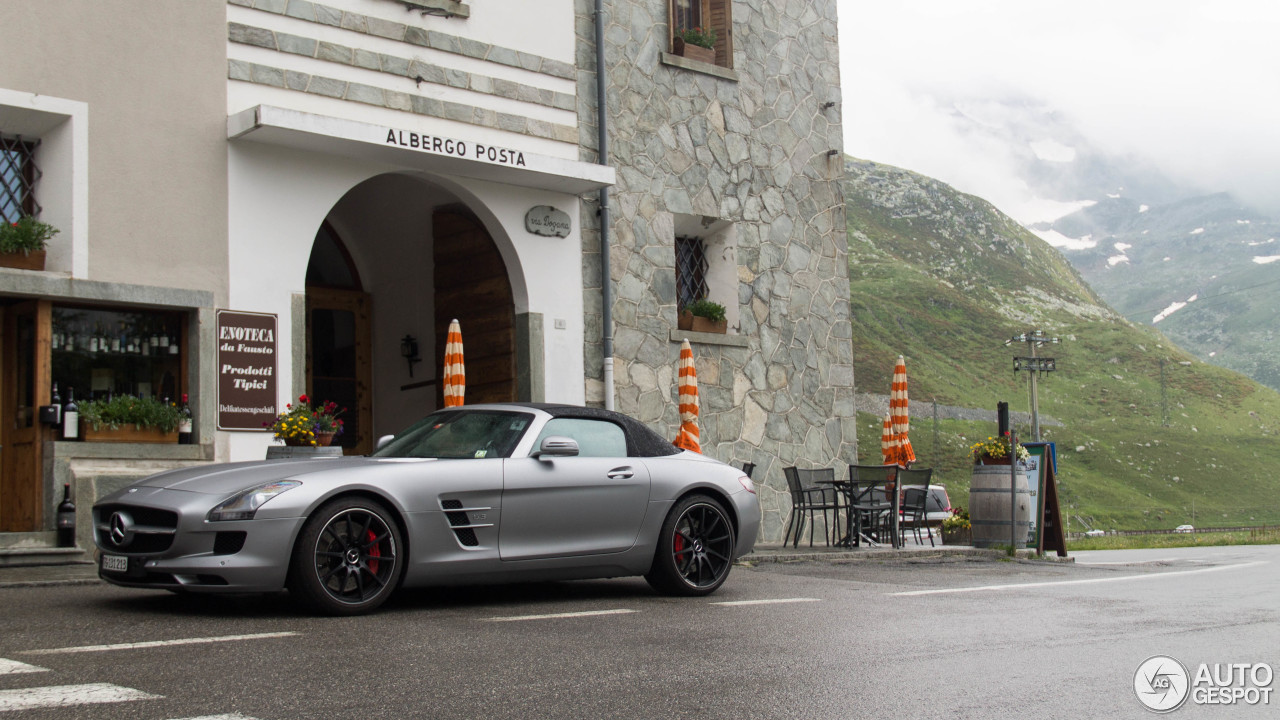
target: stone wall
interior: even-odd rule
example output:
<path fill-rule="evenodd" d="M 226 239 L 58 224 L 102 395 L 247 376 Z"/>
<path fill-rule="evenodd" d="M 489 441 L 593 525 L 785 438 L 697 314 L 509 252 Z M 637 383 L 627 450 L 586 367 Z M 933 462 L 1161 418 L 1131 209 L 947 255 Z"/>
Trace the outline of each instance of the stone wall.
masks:
<path fill-rule="evenodd" d="M 856 459 L 856 430 L 844 209 L 840 181 L 842 151 L 835 0 L 741 0 L 733 3 L 733 68 L 698 68 L 698 64 L 669 56 L 666 0 L 620 0 L 607 3 L 606 49 L 610 164 L 618 169 L 619 183 L 611 191 L 610 266 L 617 408 L 673 438 L 678 425 L 675 374 L 681 334 L 676 332 L 674 225 L 676 214 L 705 216 L 735 223 L 739 322 L 723 343 L 694 342 L 700 394 L 702 446 L 707 454 L 734 465 L 752 461 L 764 511 L 763 539 L 780 540 L 790 506 L 782 467 L 842 466 Z M 588 401 L 603 403 L 599 234 L 595 203 L 587 203 L 582 216 Z M 595 57 L 592 1 L 578 0 L 578 97 L 583 161 L 596 161 Z"/>

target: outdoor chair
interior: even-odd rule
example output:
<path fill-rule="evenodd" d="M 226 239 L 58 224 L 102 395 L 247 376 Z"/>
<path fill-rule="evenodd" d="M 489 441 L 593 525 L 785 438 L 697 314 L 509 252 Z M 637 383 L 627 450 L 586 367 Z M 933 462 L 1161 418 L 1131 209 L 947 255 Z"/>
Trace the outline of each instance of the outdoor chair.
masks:
<path fill-rule="evenodd" d="M 783 468 L 792 501 L 792 512 L 786 535 L 784 535 L 784 546 L 790 537 L 794 548 L 797 547 L 804 522 L 804 517 L 807 512 L 810 532 L 810 547 L 812 547 L 815 523 L 814 514 L 821 511 L 824 518 L 824 531 L 828 547 L 831 543 L 833 532 L 838 532 L 838 527 L 828 517 L 827 513 L 837 516 L 839 508 L 838 494 L 834 484 L 834 470 L 828 469 L 804 470 L 792 466 Z M 818 480 L 824 480 L 831 484 L 819 485 Z"/>
<path fill-rule="evenodd" d="M 931 547 L 933 543 L 932 528 L 928 520 L 928 506 L 932 468 L 904 469 L 898 471 L 897 478 L 904 491 L 902 517 L 904 523 L 903 530 L 909 528 L 914 530 L 917 542 L 921 542 L 919 530 L 923 529 L 929 533 Z M 922 492 L 922 496 L 919 500 L 920 506 L 918 519 L 913 520 L 909 518 L 911 503 L 905 494 L 914 489 L 918 489 Z"/>
<path fill-rule="evenodd" d="M 897 474 L 901 469 L 896 465 L 849 465 L 848 521 L 851 527 L 851 536 L 858 545 L 865 541 L 873 545 L 888 541 L 896 547 L 899 543 L 893 532 L 893 513 L 897 504 L 891 490 L 895 485 Z"/>
<path fill-rule="evenodd" d="M 911 487 L 906 489 L 903 495 L 900 527 L 904 533 L 908 530 L 913 531 L 917 544 L 922 545 L 921 529 L 930 530 L 927 523 L 926 514 L 927 489 L 923 489 L 915 487 Z M 929 533 L 931 546 L 934 545 L 931 531 Z"/>

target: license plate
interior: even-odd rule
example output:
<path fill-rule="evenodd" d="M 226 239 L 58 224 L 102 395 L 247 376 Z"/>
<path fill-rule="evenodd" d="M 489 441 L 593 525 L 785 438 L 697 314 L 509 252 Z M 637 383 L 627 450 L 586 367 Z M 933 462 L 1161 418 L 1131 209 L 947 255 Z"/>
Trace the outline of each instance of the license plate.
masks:
<path fill-rule="evenodd" d="M 119 572 L 123 573 L 128 571 L 128 558 L 124 556 L 106 555 L 105 553 L 102 557 L 102 570 L 112 572 Z"/>

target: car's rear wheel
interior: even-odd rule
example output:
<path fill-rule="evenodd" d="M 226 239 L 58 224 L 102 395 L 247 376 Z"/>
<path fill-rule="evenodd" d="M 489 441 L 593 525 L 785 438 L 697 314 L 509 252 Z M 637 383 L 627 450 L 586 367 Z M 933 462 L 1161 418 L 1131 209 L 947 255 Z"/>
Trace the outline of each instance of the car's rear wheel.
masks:
<path fill-rule="evenodd" d="M 321 507 L 306 522 L 294 547 L 290 570 L 290 589 L 315 611 L 335 615 L 353 615 L 368 612 L 382 604 L 394 590 L 400 578 L 402 540 L 399 528 L 389 511 L 379 503 L 361 497 L 348 497 L 335 500 Z"/>
<path fill-rule="evenodd" d="M 695 596 L 710 594 L 721 586 L 730 572 L 735 542 L 733 526 L 724 508 L 716 501 L 704 495 L 691 495 L 681 500 L 672 508 L 663 524 L 653 564 L 645 578 L 652 587 L 660 592 L 672 595 Z"/>

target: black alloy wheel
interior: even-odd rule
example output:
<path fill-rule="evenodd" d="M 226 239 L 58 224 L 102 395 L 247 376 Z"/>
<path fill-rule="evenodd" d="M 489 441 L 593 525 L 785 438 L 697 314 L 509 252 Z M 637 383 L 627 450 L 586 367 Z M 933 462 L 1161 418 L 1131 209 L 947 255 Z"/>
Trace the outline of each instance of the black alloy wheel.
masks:
<path fill-rule="evenodd" d="M 398 584 L 402 565 L 398 554 L 402 545 L 400 530 L 389 512 L 378 503 L 362 498 L 351 497 L 338 499 L 324 506 L 309 518 L 295 546 L 291 564 L 290 590 L 297 593 L 314 610 L 333 615 L 355 615 L 373 610 L 387 599 Z"/>
<path fill-rule="evenodd" d="M 731 568 L 735 541 L 733 526 L 726 512 L 718 502 L 704 495 L 693 495 L 683 499 L 672 508 L 663 524 L 653 565 L 645 578 L 653 588 L 665 594 L 691 596 L 707 595 L 719 588 L 727 578 Z"/>

